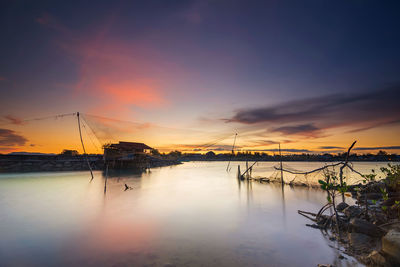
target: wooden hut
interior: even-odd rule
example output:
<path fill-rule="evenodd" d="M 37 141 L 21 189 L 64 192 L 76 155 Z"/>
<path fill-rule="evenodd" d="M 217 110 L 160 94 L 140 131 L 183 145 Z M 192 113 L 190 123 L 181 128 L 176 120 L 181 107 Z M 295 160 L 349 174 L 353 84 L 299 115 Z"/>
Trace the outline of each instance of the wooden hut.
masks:
<path fill-rule="evenodd" d="M 109 164 L 110 167 L 121 168 L 141 168 L 147 165 L 148 158 L 148 154 L 152 148 L 147 145 L 143 143 L 131 142 L 125 142 L 120 141 L 120 142 L 115 144 L 111 144 L 104 146 L 104 158 L 105 162 Z"/>

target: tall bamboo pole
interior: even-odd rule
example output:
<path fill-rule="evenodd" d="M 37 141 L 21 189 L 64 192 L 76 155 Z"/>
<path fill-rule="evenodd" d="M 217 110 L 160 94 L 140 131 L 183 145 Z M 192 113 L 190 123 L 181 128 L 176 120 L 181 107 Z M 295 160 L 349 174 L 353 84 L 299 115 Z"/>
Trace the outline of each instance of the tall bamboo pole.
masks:
<path fill-rule="evenodd" d="M 78 126 L 79 130 L 80 138 L 84 154 L 90 171 L 91 177 L 91 182 L 94 178 L 93 173 L 90 164 L 85 148 L 83 141 L 81 129 L 80 117 L 80 113 L 78 111 L 77 114 Z"/>
<path fill-rule="evenodd" d="M 236 132 L 235 135 L 234 140 L 232 148 L 232 153 L 229 160 L 226 170 L 228 173 L 230 164 L 233 154 L 234 156 L 234 150 L 237 134 Z"/>

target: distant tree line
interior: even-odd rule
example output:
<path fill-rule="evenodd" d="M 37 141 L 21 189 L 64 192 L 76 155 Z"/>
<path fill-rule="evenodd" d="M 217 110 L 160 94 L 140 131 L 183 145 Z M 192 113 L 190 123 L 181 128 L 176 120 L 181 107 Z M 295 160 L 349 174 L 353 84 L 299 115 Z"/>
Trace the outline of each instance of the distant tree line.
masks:
<path fill-rule="evenodd" d="M 279 154 L 275 154 L 271 155 L 264 152 L 252 152 L 248 151 L 231 153 L 216 153 L 213 151 L 209 151 L 205 153 L 183 153 L 177 150 L 166 153 L 161 153 L 156 149 L 152 149 L 150 152 L 153 156 L 166 159 L 189 161 L 226 161 L 230 160 L 235 161 L 280 161 L 280 157 Z M 320 154 L 305 153 L 299 154 L 286 154 L 282 155 L 282 161 L 321 161 L 325 162 L 334 161 L 341 161 L 345 159 L 346 153 L 333 154 L 328 153 Z M 400 161 L 400 155 L 396 154 L 390 154 L 384 151 L 380 151 L 375 154 L 370 153 L 364 154 L 360 154 L 354 153 L 349 156 L 349 161 Z M 61 153 L 61 155 L 68 156 L 74 156 L 79 155 L 78 151 L 65 149 Z"/>
<path fill-rule="evenodd" d="M 280 161 L 281 157 L 277 154 L 272 155 L 262 152 L 237 152 L 233 154 L 231 153 L 221 153 L 217 154 L 212 151 L 210 151 L 204 154 L 196 153 L 188 153 L 180 154 L 179 159 L 186 161 L 193 161 L 197 160 L 204 161 L 224 161 L 228 160 L 237 161 L 243 161 L 247 160 L 252 161 Z M 323 154 L 317 154 L 304 153 L 300 154 L 286 154 L 282 155 L 282 161 L 322 161 L 326 162 L 333 161 L 340 161 L 345 160 L 346 153 L 331 154 L 327 153 Z M 384 151 L 380 151 L 375 154 L 367 153 L 369 154 L 360 154 L 354 153 L 349 156 L 349 161 L 400 161 L 400 155 L 394 154 L 389 154 Z M 178 156 L 178 151 L 175 151 L 173 155 Z"/>

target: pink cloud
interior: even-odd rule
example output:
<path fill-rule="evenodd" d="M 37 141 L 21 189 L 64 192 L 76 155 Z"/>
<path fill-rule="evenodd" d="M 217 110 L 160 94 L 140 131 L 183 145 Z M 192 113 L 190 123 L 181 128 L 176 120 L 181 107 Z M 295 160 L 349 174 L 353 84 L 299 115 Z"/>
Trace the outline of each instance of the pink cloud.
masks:
<path fill-rule="evenodd" d="M 4 116 L 4 117 L 9 123 L 17 125 L 21 125 L 23 124 L 23 120 L 17 117 L 10 115 L 6 115 L 8 116 Z"/>
<path fill-rule="evenodd" d="M 107 30 L 111 26 L 107 24 L 106 26 L 97 30 L 95 34 L 88 34 L 83 37 L 77 34 L 69 35 L 63 35 L 57 42 L 62 49 L 74 60 L 78 68 L 78 78 L 76 82 L 67 86 L 74 89 L 73 93 L 77 97 L 86 99 L 91 113 L 110 114 L 110 110 L 115 115 L 126 113 L 136 107 L 148 109 L 163 108 L 169 104 L 168 96 L 172 89 L 166 89 L 165 80 L 177 75 L 182 71 L 173 63 L 163 60 L 159 52 L 151 48 L 146 43 L 127 41 L 117 38 L 106 38 Z M 39 22 L 47 25 L 47 18 L 41 18 Z M 64 30 L 60 33 L 68 32 Z"/>
<path fill-rule="evenodd" d="M 75 93 L 81 95 L 85 95 L 96 101 L 95 110 L 103 110 L 126 111 L 133 107 L 150 108 L 157 108 L 165 106 L 168 102 L 166 98 L 162 87 L 157 79 L 157 75 L 152 66 L 152 60 L 144 58 L 134 52 L 131 52 L 121 44 L 90 45 L 85 43 L 81 46 L 77 47 L 77 52 L 79 71 L 79 79 L 75 86 Z"/>

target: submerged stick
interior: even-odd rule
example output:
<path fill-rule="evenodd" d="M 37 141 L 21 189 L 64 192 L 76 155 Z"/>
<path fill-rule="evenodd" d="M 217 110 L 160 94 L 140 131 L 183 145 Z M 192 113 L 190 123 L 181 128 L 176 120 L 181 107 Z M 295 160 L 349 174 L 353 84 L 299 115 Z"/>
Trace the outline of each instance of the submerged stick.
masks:
<path fill-rule="evenodd" d="M 304 211 L 298 210 L 298 214 L 299 214 L 315 222 L 316 222 L 316 219 L 309 216 L 306 215 L 309 215 L 314 216 L 315 218 L 316 214 L 310 212 L 306 212 Z"/>

